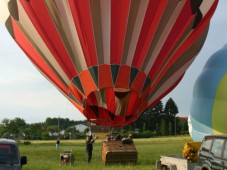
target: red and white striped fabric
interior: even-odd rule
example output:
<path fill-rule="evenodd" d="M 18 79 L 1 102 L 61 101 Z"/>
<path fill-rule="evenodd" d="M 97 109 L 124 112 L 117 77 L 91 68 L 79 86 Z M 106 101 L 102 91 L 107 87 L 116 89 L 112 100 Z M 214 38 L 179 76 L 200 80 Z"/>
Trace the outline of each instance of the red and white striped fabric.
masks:
<path fill-rule="evenodd" d="M 135 121 L 146 108 L 151 107 L 174 88 L 181 80 L 185 72 L 201 49 L 206 38 L 210 20 L 216 8 L 218 0 L 104 0 L 0 0 L 0 18 L 5 24 L 9 32 L 21 48 L 42 73 L 82 112 L 89 121 L 108 126 L 123 126 Z"/>

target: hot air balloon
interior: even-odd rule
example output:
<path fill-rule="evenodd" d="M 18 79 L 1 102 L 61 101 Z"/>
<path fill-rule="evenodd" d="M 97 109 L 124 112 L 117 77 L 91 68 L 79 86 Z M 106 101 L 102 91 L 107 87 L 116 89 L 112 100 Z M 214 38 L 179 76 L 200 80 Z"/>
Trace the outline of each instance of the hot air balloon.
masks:
<path fill-rule="evenodd" d="M 226 115 L 227 111 L 227 68 L 227 43 L 224 47 L 213 54 L 206 63 L 201 74 L 197 79 L 193 91 L 193 98 L 191 106 L 190 117 L 190 133 L 194 141 L 201 141 L 205 135 L 216 134 L 227 134 L 227 119 Z"/>
<path fill-rule="evenodd" d="M 89 121 L 106 126 L 123 126 L 135 121 L 145 109 L 150 108 L 173 89 L 181 80 L 185 72 L 201 49 L 206 38 L 210 20 L 216 8 L 218 0 L 146 0 L 25 0 L 0 0 L 0 16 L 12 37 L 40 72 L 56 86 Z"/>

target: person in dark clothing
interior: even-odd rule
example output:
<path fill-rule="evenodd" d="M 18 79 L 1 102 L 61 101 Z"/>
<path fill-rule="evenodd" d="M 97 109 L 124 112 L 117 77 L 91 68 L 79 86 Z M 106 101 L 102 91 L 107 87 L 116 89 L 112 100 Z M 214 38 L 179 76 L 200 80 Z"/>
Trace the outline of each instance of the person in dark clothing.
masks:
<path fill-rule="evenodd" d="M 95 138 L 91 135 L 89 136 L 87 136 L 86 139 L 86 148 L 88 163 L 91 161 L 92 156 L 93 144 L 95 140 Z"/>
<path fill-rule="evenodd" d="M 60 140 L 58 139 L 57 138 L 56 145 L 56 149 L 59 149 L 60 144 Z"/>

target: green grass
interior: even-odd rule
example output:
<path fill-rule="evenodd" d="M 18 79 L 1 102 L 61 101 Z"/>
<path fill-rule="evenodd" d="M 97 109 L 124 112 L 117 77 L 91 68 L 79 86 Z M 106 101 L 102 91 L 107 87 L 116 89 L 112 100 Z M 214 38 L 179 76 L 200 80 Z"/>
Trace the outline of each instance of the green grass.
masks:
<path fill-rule="evenodd" d="M 187 141 L 191 141 L 191 138 L 188 136 L 180 136 L 176 137 L 164 137 L 160 138 L 138 139 L 134 139 L 135 146 L 138 152 L 138 160 L 136 165 L 117 165 L 105 166 L 102 160 L 101 156 L 101 152 L 102 140 L 97 140 L 94 144 L 93 155 L 91 163 L 88 164 L 86 161 L 87 159 L 85 149 L 85 140 L 62 140 L 60 145 L 60 149 L 58 150 L 55 149 L 55 141 L 32 141 L 32 145 L 26 145 L 20 144 L 19 147 L 21 155 L 26 155 L 28 160 L 28 164 L 23 166 L 23 170 L 63 170 L 61 169 L 70 170 L 76 169 L 79 170 L 94 170 L 124 170 L 155 170 L 155 161 L 159 159 L 160 155 L 164 155 L 181 154 L 184 145 Z M 75 159 L 74 165 L 71 166 L 67 165 L 60 165 L 60 152 L 72 149 Z"/>

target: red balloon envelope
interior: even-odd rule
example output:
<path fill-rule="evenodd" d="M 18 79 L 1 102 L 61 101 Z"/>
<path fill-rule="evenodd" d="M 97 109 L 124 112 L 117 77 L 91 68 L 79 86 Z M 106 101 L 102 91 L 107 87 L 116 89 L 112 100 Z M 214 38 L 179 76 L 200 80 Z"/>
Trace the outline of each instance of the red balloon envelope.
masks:
<path fill-rule="evenodd" d="M 12 37 L 35 65 L 84 115 L 89 121 L 106 126 L 123 126 L 135 121 L 146 108 L 151 107 L 174 88 L 179 82 L 190 65 L 202 47 L 207 35 L 210 20 L 216 8 L 218 0 L 0 0 L 0 16 Z"/>

